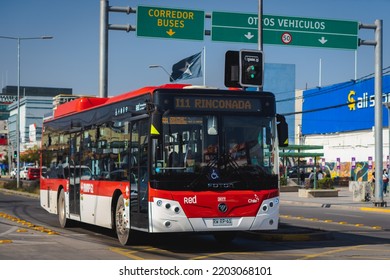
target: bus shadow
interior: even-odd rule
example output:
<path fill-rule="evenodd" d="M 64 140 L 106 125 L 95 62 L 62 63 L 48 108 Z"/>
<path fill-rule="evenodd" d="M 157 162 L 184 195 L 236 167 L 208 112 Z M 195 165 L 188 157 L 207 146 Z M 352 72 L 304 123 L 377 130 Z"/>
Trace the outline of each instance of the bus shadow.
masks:
<path fill-rule="evenodd" d="M 355 232 L 340 232 L 320 230 L 305 227 L 293 226 L 281 223 L 280 230 L 274 231 L 238 232 L 236 238 L 229 242 L 224 242 L 218 241 L 214 238 L 213 233 L 164 233 L 152 234 L 135 231 L 131 231 L 131 240 L 127 246 L 121 246 L 118 241 L 114 232 L 109 229 L 79 223 L 73 225 L 72 229 L 78 231 L 90 231 L 102 235 L 101 242 L 113 247 L 122 248 L 126 250 L 138 251 L 141 255 L 145 252 L 141 249 L 149 246 L 158 250 L 148 251 L 156 253 L 153 255 L 148 255 L 147 259 L 163 259 L 167 258 L 182 259 L 194 258 L 235 259 L 231 255 L 236 253 L 241 255 L 247 253 L 255 258 L 274 259 L 285 260 L 298 258 L 296 254 L 288 253 L 299 251 L 310 250 L 317 252 L 346 247 L 378 245 L 390 244 L 390 232 L 387 237 L 378 237 L 370 236 L 370 231 L 365 235 L 363 231 Z M 390 253 L 386 256 L 390 259 Z"/>
<path fill-rule="evenodd" d="M 214 259 L 220 253 L 249 253 L 253 256 L 259 256 L 255 253 L 261 254 L 266 253 L 265 258 L 276 259 L 294 259 L 298 256 L 287 253 L 290 251 L 312 250 L 316 252 L 337 248 L 360 246 L 381 245 L 390 244 L 390 237 L 374 237 L 360 233 L 347 232 L 349 233 L 315 230 L 303 227 L 291 227 L 285 226 L 282 232 L 240 232 L 235 239 L 229 242 L 220 242 L 215 239 L 211 233 L 207 234 L 202 234 L 198 233 L 194 234 L 142 234 L 131 243 L 130 246 L 144 245 L 145 246 L 152 246 L 173 254 L 177 254 L 177 258 L 181 258 L 181 254 L 212 254 Z M 225 259 L 227 255 L 221 254 L 220 258 Z M 276 252 L 278 252 L 277 256 L 272 255 Z M 390 257 L 390 253 L 386 257 Z"/>

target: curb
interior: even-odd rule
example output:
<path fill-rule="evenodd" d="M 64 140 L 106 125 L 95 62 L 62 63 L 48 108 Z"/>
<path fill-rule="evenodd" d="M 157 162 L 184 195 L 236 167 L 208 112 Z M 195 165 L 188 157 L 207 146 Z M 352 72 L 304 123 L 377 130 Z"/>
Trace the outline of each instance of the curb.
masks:
<path fill-rule="evenodd" d="M 368 207 L 361 207 L 360 209 L 361 211 L 374 212 L 386 213 L 390 213 L 390 209 L 383 209 L 375 207 L 376 208 Z"/>
<path fill-rule="evenodd" d="M 326 203 L 314 202 L 294 201 L 285 200 L 281 200 L 280 203 L 282 204 L 297 205 L 301 206 L 318 207 L 324 208 L 343 209 L 359 211 L 368 211 L 382 213 L 390 213 L 390 208 L 380 208 L 373 206 L 372 207 L 366 206 L 356 205 L 358 206 L 350 205 L 345 205 Z"/>

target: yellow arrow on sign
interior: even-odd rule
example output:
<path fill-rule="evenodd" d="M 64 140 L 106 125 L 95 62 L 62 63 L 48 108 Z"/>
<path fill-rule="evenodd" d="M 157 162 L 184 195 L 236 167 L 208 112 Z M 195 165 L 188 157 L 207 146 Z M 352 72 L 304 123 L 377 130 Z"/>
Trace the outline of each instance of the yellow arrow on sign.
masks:
<path fill-rule="evenodd" d="M 170 30 L 166 32 L 169 36 L 171 36 L 175 34 L 175 33 L 171 28 Z"/>

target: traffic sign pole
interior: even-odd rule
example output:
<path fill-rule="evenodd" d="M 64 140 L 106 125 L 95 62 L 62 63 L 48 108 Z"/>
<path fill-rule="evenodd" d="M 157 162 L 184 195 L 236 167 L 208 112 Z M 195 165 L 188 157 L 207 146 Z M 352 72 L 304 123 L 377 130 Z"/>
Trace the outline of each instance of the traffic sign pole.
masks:
<path fill-rule="evenodd" d="M 263 24 L 262 26 L 263 18 L 263 0 L 259 0 L 258 3 L 258 25 L 258 49 L 259 51 L 263 51 Z"/>
<path fill-rule="evenodd" d="M 382 132 L 383 128 L 382 119 L 383 115 L 382 102 L 382 94 L 383 90 L 382 86 L 383 66 L 383 41 L 382 43 L 383 32 L 382 28 L 383 22 L 382 20 L 376 20 L 374 25 L 366 25 L 362 24 L 359 28 L 370 29 L 375 30 L 375 41 L 370 41 L 360 40 L 360 45 L 370 45 L 375 47 L 375 105 L 375 129 L 374 133 L 375 141 L 375 168 L 376 172 L 375 183 L 375 200 L 374 202 L 375 206 L 380 206 L 382 207 L 387 206 L 383 198 L 383 181 L 382 177 L 383 163 L 383 136 Z"/>
<path fill-rule="evenodd" d="M 263 0 L 259 0 L 258 3 L 258 49 L 261 53 L 263 50 L 263 28 L 262 24 L 263 20 Z M 259 85 L 257 90 L 260 91 L 263 89 L 263 82 Z M 263 72 L 263 69 L 262 70 Z M 263 80 L 263 77 L 262 78 Z"/>

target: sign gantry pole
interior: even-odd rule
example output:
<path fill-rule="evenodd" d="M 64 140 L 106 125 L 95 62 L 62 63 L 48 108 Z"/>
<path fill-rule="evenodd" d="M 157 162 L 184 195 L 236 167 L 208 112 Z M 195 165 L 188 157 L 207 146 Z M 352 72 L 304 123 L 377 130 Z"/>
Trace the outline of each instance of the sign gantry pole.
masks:
<path fill-rule="evenodd" d="M 263 13 L 263 0 L 259 0 L 258 3 L 258 49 L 259 51 L 263 51 L 263 27 L 262 23 Z M 262 91 L 263 87 L 262 85 L 258 87 L 258 91 Z M 263 57 L 264 59 L 264 56 Z"/>
<path fill-rule="evenodd" d="M 359 27 L 361 29 L 370 29 L 375 30 L 375 41 L 359 40 L 359 45 L 367 45 L 375 47 L 375 130 L 374 134 L 375 140 L 375 195 L 374 193 L 375 198 L 374 202 L 375 206 L 386 206 L 386 203 L 383 199 L 383 180 L 382 176 L 383 168 L 383 136 L 382 132 L 383 128 L 382 119 L 383 115 L 382 102 L 383 97 L 382 96 L 383 88 L 382 90 L 383 62 L 383 44 L 382 40 L 383 34 L 382 28 L 383 22 L 382 20 L 376 20 L 374 24 L 360 24 Z"/>
<path fill-rule="evenodd" d="M 100 38 L 99 61 L 99 97 L 108 97 L 107 83 L 108 85 L 108 0 L 101 0 L 100 3 Z"/>
<path fill-rule="evenodd" d="M 128 32 L 131 31 L 135 31 L 134 27 L 130 25 L 119 25 L 109 24 L 109 12 L 117 12 L 129 14 L 131 13 L 135 13 L 134 9 L 130 7 L 111 7 L 108 0 L 100 0 L 100 28 L 99 51 L 99 97 L 108 97 L 108 30 L 120 30 Z"/>

